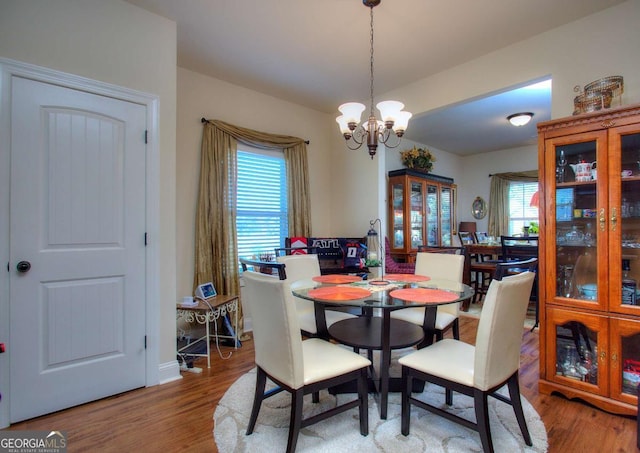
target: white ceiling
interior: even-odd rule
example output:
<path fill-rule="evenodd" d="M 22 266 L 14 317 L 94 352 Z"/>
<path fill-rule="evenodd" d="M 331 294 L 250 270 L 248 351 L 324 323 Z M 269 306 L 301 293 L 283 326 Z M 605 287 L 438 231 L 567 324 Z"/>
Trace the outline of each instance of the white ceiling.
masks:
<path fill-rule="evenodd" d="M 359 0 L 185 0 L 126 0 L 131 3 L 177 22 L 178 50 L 178 66 L 338 116 L 337 105 L 350 100 L 363 101 L 369 97 L 369 9 Z M 543 32 L 625 1 L 623 0 L 384 0 L 374 10 L 375 40 L 375 93 L 385 93 Z M 407 131 L 407 138 L 458 154 L 468 154 L 535 143 L 535 123 L 549 118 L 550 96 L 546 98 L 528 97 L 525 101 L 506 94 L 421 115 L 415 111 Z M 504 128 L 506 120 L 499 122 L 495 119 L 522 110 L 535 112 L 532 126 Z M 464 124 L 468 134 L 460 134 L 460 124 Z M 508 137 L 519 129 L 523 137 Z M 502 107 L 501 102 L 516 102 Z"/>

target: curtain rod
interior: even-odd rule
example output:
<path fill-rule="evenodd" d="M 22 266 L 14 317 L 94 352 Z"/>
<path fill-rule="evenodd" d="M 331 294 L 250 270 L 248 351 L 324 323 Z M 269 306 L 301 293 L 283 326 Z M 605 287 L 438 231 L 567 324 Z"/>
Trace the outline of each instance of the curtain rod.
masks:
<path fill-rule="evenodd" d="M 210 121 L 203 117 L 201 119 L 201 123 L 209 123 Z M 310 143 L 310 141 L 308 140 L 304 140 L 305 144 L 309 145 Z"/>

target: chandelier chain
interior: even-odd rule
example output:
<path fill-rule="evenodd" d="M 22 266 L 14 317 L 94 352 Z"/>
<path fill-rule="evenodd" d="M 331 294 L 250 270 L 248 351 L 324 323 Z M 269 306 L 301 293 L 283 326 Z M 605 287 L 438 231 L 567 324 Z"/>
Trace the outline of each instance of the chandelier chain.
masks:
<path fill-rule="evenodd" d="M 370 97 L 371 101 L 370 108 L 370 116 L 374 116 L 374 24 L 373 5 L 370 8 Z"/>
<path fill-rule="evenodd" d="M 370 103 L 369 118 L 361 123 L 361 117 L 366 108 L 365 104 L 358 102 L 347 102 L 338 107 L 341 115 L 336 118 L 337 123 L 349 149 L 357 149 L 366 142 L 371 158 L 375 156 L 378 143 L 383 143 L 388 148 L 398 147 L 406 129 L 411 113 L 403 110 L 404 106 L 401 102 L 391 100 L 380 102 L 377 106 L 382 117 L 382 121 L 376 119 L 374 112 L 374 62 L 374 17 L 373 8 L 380 4 L 381 0 L 362 0 L 363 5 L 370 8 Z M 390 143 L 391 137 L 395 137 L 395 144 Z"/>

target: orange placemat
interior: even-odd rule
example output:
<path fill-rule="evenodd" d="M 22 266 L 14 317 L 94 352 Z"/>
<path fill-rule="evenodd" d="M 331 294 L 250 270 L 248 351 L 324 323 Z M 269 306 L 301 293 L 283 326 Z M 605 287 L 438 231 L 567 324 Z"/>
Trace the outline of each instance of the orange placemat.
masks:
<path fill-rule="evenodd" d="M 451 302 L 458 299 L 458 295 L 448 291 L 438 289 L 420 288 L 408 288 L 404 289 L 393 290 L 390 294 L 391 297 L 407 301 L 421 303 L 428 303 Z"/>
<path fill-rule="evenodd" d="M 388 274 L 382 276 L 381 279 L 386 280 L 392 281 L 411 282 L 417 282 L 426 281 L 430 280 L 430 277 L 421 275 L 411 274 Z"/>
<path fill-rule="evenodd" d="M 331 274 L 333 275 L 324 275 L 313 277 L 312 280 L 318 282 L 322 283 L 339 284 L 344 284 L 357 282 L 362 281 L 362 277 L 351 275 Z"/>
<path fill-rule="evenodd" d="M 307 292 L 308 296 L 318 299 L 334 301 L 347 300 L 357 300 L 371 295 L 370 291 L 363 288 L 347 286 L 334 286 L 332 287 L 324 287 L 312 289 Z"/>

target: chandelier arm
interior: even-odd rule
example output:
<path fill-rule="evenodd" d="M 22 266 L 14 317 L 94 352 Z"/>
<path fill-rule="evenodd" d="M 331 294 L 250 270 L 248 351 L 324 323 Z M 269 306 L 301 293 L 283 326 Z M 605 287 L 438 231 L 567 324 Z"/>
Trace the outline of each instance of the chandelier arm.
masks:
<path fill-rule="evenodd" d="M 362 126 L 357 126 L 354 130 L 349 140 L 346 140 L 347 147 L 351 150 L 356 150 L 360 148 L 364 142 L 366 132 Z M 355 143 L 356 145 L 354 148 L 350 143 Z"/>
<path fill-rule="evenodd" d="M 390 148 L 392 149 L 398 147 L 401 143 L 402 141 L 400 137 L 399 136 L 398 138 L 396 134 L 389 134 L 385 140 L 380 140 L 380 142 L 384 144 L 386 148 Z M 389 140 L 391 137 L 392 136 L 396 137 L 397 140 L 397 142 L 395 144 L 391 145 L 389 144 Z"/>
<path fill-rule="evenodd" d="M 395 148 L 401 144 L 401 138 L 397 136 L 397 134 L 390 129 L 383 126 L 383 127 L 378 130 L 378 136 L 379 142 L 383 143 L 387 148 Z M 394 143 L 391 139 L 391 137 L 396 137 L 397 141 L 396 140 L 395 144 L 387 144 L 390 143 Z"/>
<path fill-rule="evenodd" d="M 353 141 L 353 138 L 347 141 L 346 140 L 346 144 L 349 150 L 357 150 L 361 148 L 362 144 L 362 142 L 358 142 L 354 140 Z M 355 142 L 356 144 L 355 148 L 354 146 L 353 148 L 350 144 L 351 142 Z"/>
<path fill-rule="evenodd" d="M 359 145 L 361 145 L 365 140 L 368 134 L 365 128 L 361 125 L 357 127 L 356 128 L 352 133 L 352 140 L 358 144 Z"/>

